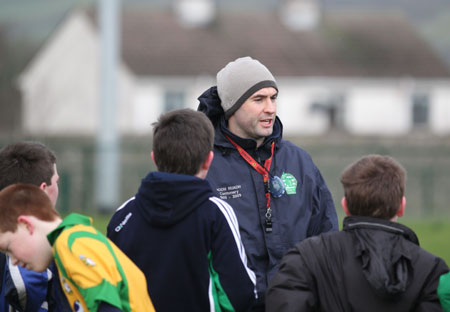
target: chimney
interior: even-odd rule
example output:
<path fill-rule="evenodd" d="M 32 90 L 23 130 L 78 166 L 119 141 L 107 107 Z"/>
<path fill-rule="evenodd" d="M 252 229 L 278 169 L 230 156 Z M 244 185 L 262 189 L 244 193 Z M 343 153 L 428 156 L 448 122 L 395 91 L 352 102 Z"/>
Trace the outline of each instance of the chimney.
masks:
<path fill-rule="evenodd" d="M 280 17 L 283 24 L 289 29 L 293 31 L 306 31 L 314 29 L 319 23 L 320 19 L 320 11 L 319 0 L 286 0 L 281 4 L 280 13 Z"/>
<path fill-rule="evenodd" d="M 182 25 L 193 28 L 207 25 L 213 21 L 215 17 L 215 5 L 213 0 L 176 0 L 174 5 L 174 9 L 175 13 L 179 20 Z"/>

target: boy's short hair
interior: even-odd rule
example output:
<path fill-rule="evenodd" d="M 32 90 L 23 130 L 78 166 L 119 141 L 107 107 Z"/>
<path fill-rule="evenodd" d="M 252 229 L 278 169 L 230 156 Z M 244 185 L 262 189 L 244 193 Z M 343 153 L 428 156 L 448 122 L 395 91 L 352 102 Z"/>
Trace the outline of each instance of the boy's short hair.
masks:
<path fill-rule="evenodd" d="M 209 152 L 213 149 L 214 135 L 214 129 L 211 122 L 205 114 L 191 109 L 179 109 L 161 115 L 157 122 L 153 123 L 153 151 L 156 164 L 159 171 L 178 174 L 195 175 L 199 170 L 201 165 L 205 160 Z"/>
<path fill-rule="evenodd" d="M 378 155 L 367 155 L 349 166 L 344 171 L 341 176 L 341 182 L 343 186 L 348 208 L 351 215 L 360 216 L 370 216 L 385 219 L 390 219 L 394 217 L 400 207 L 405 188 L 406 172 L 402 165 L 391 157 Z"/>
<path fill-rule="evenodd" d="M 50 199 L 47 194 L 38 187 L 31 184 L 13 184 L 0 191 L 0 232 L 15 232 L 17 228 L 18 217 L 22 215 L 30 215 L 44 221 L 52 221 L 60 216 L 52 204 Z"/>
<path fill-rule="evenodd" d="M 51 179 L 54 174 L 54 165 L 56 162 L 55 154 L 49 148 L 42 144 L 37 142 L 18 142 L 7 145 L 0 150 L 0 190 L 11 184 L 18 183 L 26 183 L 40 186 L 39 185 L 43 182 L 51 186 Z"/>

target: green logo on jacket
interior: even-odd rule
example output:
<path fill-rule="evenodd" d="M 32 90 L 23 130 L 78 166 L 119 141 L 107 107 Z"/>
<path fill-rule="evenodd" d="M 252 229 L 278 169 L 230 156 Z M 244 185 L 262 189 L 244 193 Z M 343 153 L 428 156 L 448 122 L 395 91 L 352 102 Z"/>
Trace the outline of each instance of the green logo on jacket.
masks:
<path fill-rule="evenodd" d="M 297 185 L 298 183 L 296 179 L 292 174 L 288 173 L 283 173 L 281 177 L 282 180 L 285 186 L 286 192 L 289 195 L 296 194 Z"/>

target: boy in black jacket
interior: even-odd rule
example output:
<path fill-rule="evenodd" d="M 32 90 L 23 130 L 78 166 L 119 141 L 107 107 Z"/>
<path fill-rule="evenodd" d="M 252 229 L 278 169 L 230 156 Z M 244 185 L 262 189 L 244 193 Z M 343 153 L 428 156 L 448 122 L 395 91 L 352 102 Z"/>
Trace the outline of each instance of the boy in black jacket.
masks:
<path fill-rule="evenodd" d="M 280 266 L 279 271 L 270 282 L 266 300 L 267 311 L 442 311 L 436 291 L 441 274 L 447 272 L 448 268 L 444 261 L 421 248 L 414 232 L 405 226 L 394 222 L 404 214 L 406 202 L 404 195 L 406 173 L 403 167 L 390 156 L 368 155 L 349 166 L 342 174 L 341 179 L 345 194 L 341 203 L 348 217 L 344 218 L 343 231 L 325 234 L 302 241 L 286 254 Z"/>

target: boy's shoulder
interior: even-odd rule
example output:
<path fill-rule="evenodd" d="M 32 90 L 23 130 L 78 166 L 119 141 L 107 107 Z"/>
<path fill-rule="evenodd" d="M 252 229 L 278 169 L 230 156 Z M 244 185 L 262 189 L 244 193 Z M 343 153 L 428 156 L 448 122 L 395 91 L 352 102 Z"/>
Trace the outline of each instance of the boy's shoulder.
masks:
<path fill-rule="evenodd" d="M 344 259 L 354 254 L 355 245 L 354 239 L 350 233 L 341 230 L 341 231 L 328 232 L 309 237 L 295 244 L 293 248 L 293 253 L 301 257 L 303 261 L 310 262 L 313 264 L 318 261 L 322 263 L 333 262 L 339 261 L 336 259 Z"/>
<path fill-rule="evenodd" d="M 351 239 L 347 232 L 340 230 L 338 231 L 333 231 L 321 233 L 320 234 L 311 236 L 297 243 L 296 245 L 300 245 L 305 243 L 312 244 L 316 244 L 320 245 L 324 241 L 334 241 L 343 240 L 345 241 Z"/>
<path fill-rule="evenodd" d="M 54 256 L 60 270 L 62 265 L 65 271 L 78 271 L 84 268 L 84 270 L 93 272 L 107 264 L 108 267 L 115 267 L 115 262 L 110 243 L 105 235 L 92 226 L 79 224 L 71 227 L 63 229 L 58 237 L 55 241 L 54 248 Z"/>
<path fill-rule="evenodd" d="M 114 232 L 118 232 L 122 230 L 122 228 L 126 225 L 133 215 L 136 210 L 133 208 L 135 203 L 135 196 L 126 201 L 114 212 L 109 221 L 107 227 L 107 236 L 110 237 Z"/>
<path fill-rule="evenodd" d="M 118 207 L 114 212 L 111 218 L 111 220 L 117 219 L 122 217 L 125 216 L 130 213 L 131 210 L 133 210 L 133 206 L 135 205 L 135 197 L 131 197 Z"/>
<path fill-rule="evenodd" d="M 99 231 L 91 225 L 77 224 L 70 227 L 67 227 L 61 230 L 61 231 L 58 238 L 63 237 L 67 237 L 72 236 L 72 239 L 88 235 L 88 233 L 95 234 L 99 233 Z M 74 233 L 77 233 L 76 237 L 72 235 L 74 235 Z"/>
<path fill-rule="evenodd" d="M 202 204 L 198 208 L 199 213 L 205 217 L 215 219 L 219 216 L 228 219 L 235 220 L 236 218 L 234 211 L 231 205 L 225 201 L 215 196 L 211 196 L 207 202 Z"/>
<path fill-rule="evenodd" d="M 56 238 L 53 246 L 56 251 L 60 251 L 67 250 L 72 251 L 75 247 L 79 250 L 83 245 L 90 246 L 95 242 L 95 245 L 101 244 L 102 245 L 107 244 L 107 240 L 105 235 L 91 225 L 79 224 L 75 224 L 75 225 L 68 227 L 63 228 L 59 233 L 58 237 Z"/>

